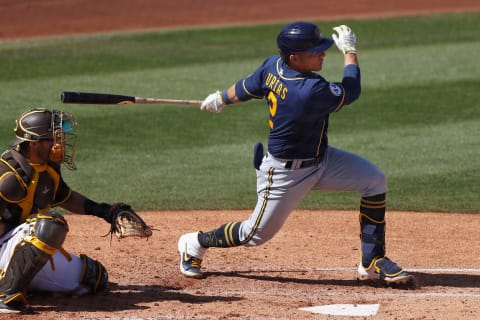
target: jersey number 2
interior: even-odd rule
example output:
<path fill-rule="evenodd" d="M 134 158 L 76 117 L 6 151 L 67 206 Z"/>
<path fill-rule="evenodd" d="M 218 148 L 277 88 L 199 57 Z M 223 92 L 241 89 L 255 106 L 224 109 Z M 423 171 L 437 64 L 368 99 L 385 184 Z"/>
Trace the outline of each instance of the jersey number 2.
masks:
<path fill-rule="evenodd" d="M 273 92 L 271 90 L 268 95 L 268 101 L 270 117 L 269 121 L 269 125 L 270 129 L 273 129 L 274 128 L 274 124 L 273 119 L 275 117 L 277 110 L 277 106 L 278 106 L 277 102 L 277 98 Z"/>

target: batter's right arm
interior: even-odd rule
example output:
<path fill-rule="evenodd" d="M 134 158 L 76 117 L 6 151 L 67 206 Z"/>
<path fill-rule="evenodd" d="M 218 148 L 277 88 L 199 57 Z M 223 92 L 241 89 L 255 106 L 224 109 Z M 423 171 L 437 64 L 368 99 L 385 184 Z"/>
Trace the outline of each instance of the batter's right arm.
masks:
<path fill-rule="evenodd" d="M 344 55 L 344 68 L 345 66 L 342 83 L 345 93 L 345 98 L 342 105 L 347 105 L 359 98 L 361 92 L 360 73 L 356 47 L 356 36 L 348 26 L 344 25 L 332 28 L 339 34 L 332 34 L 332 37 L 337 47 Z"/>

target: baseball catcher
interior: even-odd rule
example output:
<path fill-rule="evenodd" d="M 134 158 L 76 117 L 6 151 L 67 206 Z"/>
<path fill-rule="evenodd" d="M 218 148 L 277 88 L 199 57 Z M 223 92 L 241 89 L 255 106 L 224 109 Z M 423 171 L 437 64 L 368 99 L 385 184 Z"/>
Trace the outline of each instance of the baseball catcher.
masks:
<path fill-rule="evenodd" d="M 83 295 L 104 289 L 108 281 L 108 272 L 100 262 L 84 254 L 76 255 L 65 251 L 62 247 L 69 229 L 67 221 L 63 215 L 51 209 L 55 207 L 61 207 L 73 213 L 93 215 L 104 219 L 110 226 L 110 232 L 120 238 L 133 236 L 138 237 L 149 237 L 153 232 L 128 204 L 120 203 L 114 204 L 98 203 L 71 189 L 63 179 L 60 168 L 62 162 L 68 169 L 76 170 L 74 159 L 77 138 L 75 131 L 77 123 L 72 114 L 62 111 L 34 108 L 18 116 L 14 130 L 16 137 L 11 143 L 11 147 L 1 155 L 0 166 L 0 313 L 11 312 L 30 312 L 25 296 L 28 290 L 53 292 L 74 295 Z"/>

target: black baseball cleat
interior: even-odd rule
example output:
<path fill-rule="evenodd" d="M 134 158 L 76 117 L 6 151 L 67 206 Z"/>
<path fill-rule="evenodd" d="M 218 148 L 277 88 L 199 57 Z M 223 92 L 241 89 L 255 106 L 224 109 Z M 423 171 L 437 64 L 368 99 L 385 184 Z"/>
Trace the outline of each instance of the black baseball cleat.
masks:
<path fill-rule="evenodd" d="M 29 313 L 29 314 L 33 313 L 33 310 L 26 306 L 26 299 L 22 293 L 17 293 L 10 295 L 0 294 L 0 313 Z"/>
<path fill-rule="evenodd" d="M 385 256 L 381 258 L 377 258 L 372 261 L 368 267 L 365 267 L 360 263 L 357 271 L 359 280 L 366 280 L 379 279 L 385 281 L 386 284 L 395 284 L 393 285 L 402 284 L 406 284 L 412 281 L 413 277 L 405 271 L 395 263 Z"/>

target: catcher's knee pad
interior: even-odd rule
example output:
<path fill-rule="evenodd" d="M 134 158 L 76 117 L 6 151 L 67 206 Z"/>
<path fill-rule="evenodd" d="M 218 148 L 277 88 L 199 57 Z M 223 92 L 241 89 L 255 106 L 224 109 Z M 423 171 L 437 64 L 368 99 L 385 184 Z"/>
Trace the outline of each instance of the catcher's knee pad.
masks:
<path fill-rule="evenodd" d="M 24 240 L 16 246 L 6 269 L 3 273 L 3 276 L 0 281 L 0 293 L 5 294 L 13 294 L 25 291 L 34 277 L 48 261 L 51 257 L 51 255 L 33 244 Z"/>
<path fill-rule="evenodd" d="M 375 257 L 383 257 L 385 253 L 385 193 L 370 197 L 364 197 L 361 199 L 360 212 L 359 216 L 361 232 L 360 239 L 361 237 L 362 265 L 368 267 Z"/>
<path fill-rule="evenodd" d="M 44 213 L 38 214 L 29 222 L 33 223 L 33 227 L 29 236 L 25 240 L 29 242 L 42 251 L 51 255 L 53 255 L 62 245 L 65 240 L 68 230 L 68 225 L 66 220 L 60 213 L 53 212 Z"/>
<path fill-rule="evenodd" d="M 34 277 L 41 269 L 58 249 L 60 249 L 66 237 L 68 230 L 68 226 L 66 221 L 62 215 L 54 212 L 48 212 L 46 213 L 38 214 L 33 218 L 28 220 L 32 226 L 29 235 L 24 238 L 15 248 L 8 265 L 0 282 L 0 292 L 3 294 L 13 294 L 19 292 L 25 291 Z"/>
<path fill-rule="evenodd" d="M 89 257 L 87 255 L 81 254 L 80 257 L 83 263 L 83 267 L 80 279 L 80 284 L 90 290 L 91 293 L 95 293 L 99 291 L 103 290 L 108 282 L 108 273 L 106 269 L 100 262 Z"/>

